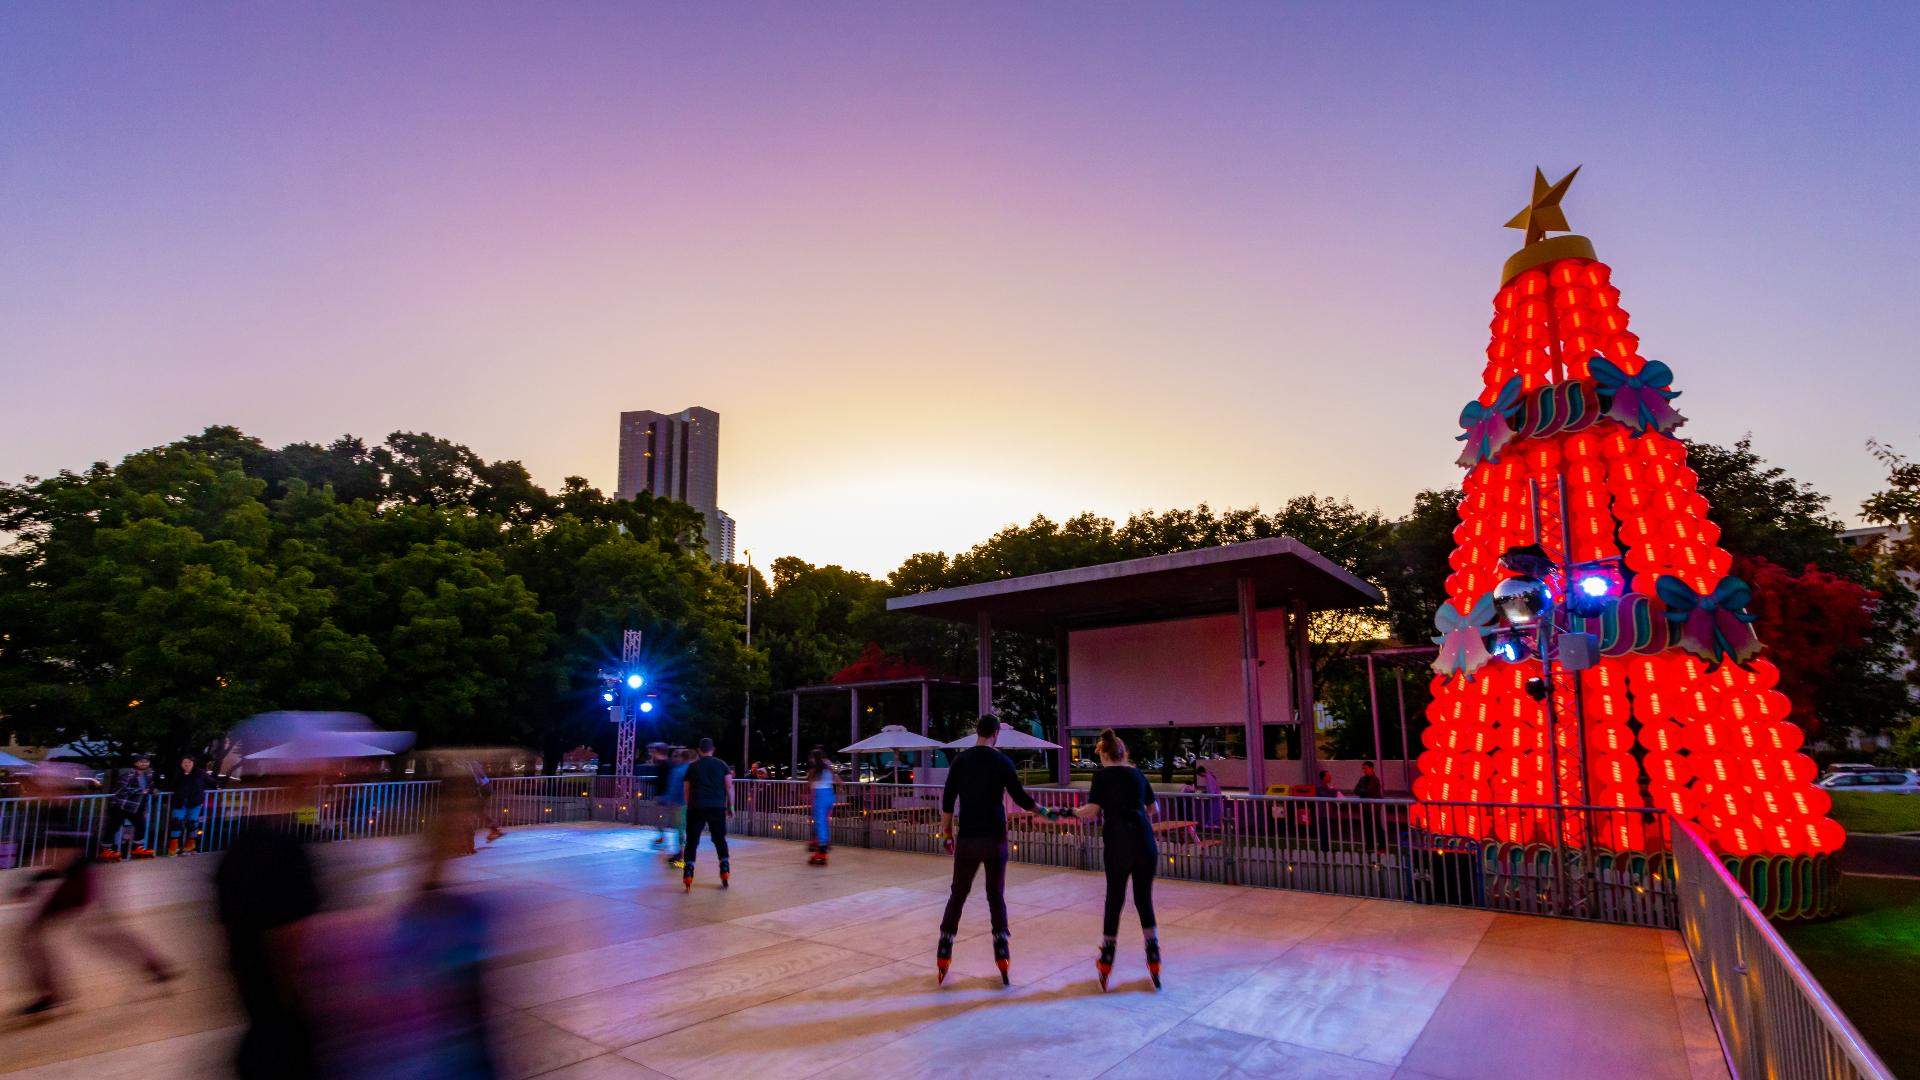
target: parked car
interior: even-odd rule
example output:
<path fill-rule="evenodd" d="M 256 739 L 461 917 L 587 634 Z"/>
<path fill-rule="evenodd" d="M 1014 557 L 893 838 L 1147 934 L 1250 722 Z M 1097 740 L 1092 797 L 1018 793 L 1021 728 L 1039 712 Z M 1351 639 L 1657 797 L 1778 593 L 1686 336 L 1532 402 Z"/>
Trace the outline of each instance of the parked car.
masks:
<path fill-rule="evenodd" d="M 1920 793 L 1920 778 L 1907 771 L 1891 769 L 1883 769 L 1872 771 L 1852 771 L 1835 773 L 1820 780 L 1817 785 L 1829 791 L 1870 792 L 1908 794 Z"/>

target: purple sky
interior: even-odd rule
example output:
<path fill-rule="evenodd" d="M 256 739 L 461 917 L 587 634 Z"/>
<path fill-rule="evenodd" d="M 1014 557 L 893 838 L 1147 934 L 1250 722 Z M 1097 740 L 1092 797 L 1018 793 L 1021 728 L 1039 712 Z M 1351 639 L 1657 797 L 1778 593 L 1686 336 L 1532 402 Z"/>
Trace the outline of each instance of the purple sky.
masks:
<path fill-rule="evenodd" d="M 1862 445 L 1872 435 L 1920 453 L 1914 334 L 1920 162 L 1920 19 L 1911 7 L 1816 7 L 1679 16 L 1602 4 L 1463 15 L 1406 4 L 1341 18 L 1332 6 L 522 4 L 91 5 L 60 2 L 0 9 L 0 477 L 82 466 L 223 422 L 276 442 L 426 429 L 527 464 L 544 483 L 576 473 L 611 488 L 618 411 L 703 404 L 723 414 L 722 499 L 760 563 L 784 553 L 884 572 L 910 551 L 959 548 L 1030 514 L 1261 503 L 1315 490 L 1401 513 L 1415 488 L 1455 483 L 1455 415 L 1477 386 L 1493 293 L 1536 162 L 1552 173 L 1585 163 L 1565 208 L 1613 268 L 1647 355 L 1673 365 L 1692 436 L 1728 442 L 1751 429 L 1760 452 L 1853 509 L 1880 477 Z"/>

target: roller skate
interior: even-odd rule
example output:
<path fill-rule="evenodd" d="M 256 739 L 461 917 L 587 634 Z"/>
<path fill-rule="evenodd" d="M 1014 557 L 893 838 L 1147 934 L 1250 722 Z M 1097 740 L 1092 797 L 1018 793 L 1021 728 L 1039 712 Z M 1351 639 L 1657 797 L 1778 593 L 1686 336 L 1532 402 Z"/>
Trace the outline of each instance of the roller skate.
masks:
<path fill-rule="evenodd" d="M 1146 963 L 1155 989 L 1162 988 L 1161 975 L 1162 959 L 1157 935 L 1150 930 L 1145 942 Z"/>
<path fill-rule="evenodd" d="M 1096 961 L 1096 967 L 1100 984 L 1103 992 L 1107 990 L 1111 974 L 1113 970 L 1116 948 L 1116 943 L 1114 937 L 1103 938 Z"/>
<path fill-rule="evenodd" d="M 937 970 L 936 985 L 943 984 L 951 966 L 953 940 L 950 935 L 942 934 L 939 939 L 936 954 L 936 966 Z"/>
<path fill-rule="evenodd" d="M 1004 987 L 1010 985 L 1010 949 L 1009 936 L 1006 930 L 994 933 L 993 949 L 996 966 L 999 970 Z"/>
<path fill-rule="evenodd" d="M 726 889 L 730 888 L 730 866 L 728 860 L 722 860 L 720 864 L 720 871 L 721 888 Z"/>

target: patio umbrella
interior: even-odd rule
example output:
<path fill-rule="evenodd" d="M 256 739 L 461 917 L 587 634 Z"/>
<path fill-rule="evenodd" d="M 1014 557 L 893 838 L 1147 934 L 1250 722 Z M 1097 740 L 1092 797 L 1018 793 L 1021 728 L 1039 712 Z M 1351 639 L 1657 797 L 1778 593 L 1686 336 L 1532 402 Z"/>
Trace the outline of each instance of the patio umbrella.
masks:
<path fill-rule="evenodd" d="M 311 761 L 392 756 L 393 751 L 358 740 L 355 733 L 315 731 L 300 735 L 282 744 L 246 755 L 246 761 Z"/>
<path fill-rule="evenodd" d="M 357 713 L 333 711 L 273 711 L 254 715 L 237 724 L 227 736 L 243 757 L 251 757 L 262 750 L 283 745 L 299 737 L 311 734 L 346 734 L 356 741 L 378 748 L 389 754 L 402 752 L 412 745 L 415 737 L 412 732 L 379 730 L 368 717 Z"/>
<path fill-rule="evenodd" d="M 1044 751 L 1061 749 L 1059 745 L 1028 733 L 1008 724 L 1002 724 L 995 741 L 996 748 L 1004 751 L 1025 750 Z M 945 749 L 960 750 L 975 745 L 977 736 L 970 733 L 943 745 Z"/>
<path fill-rule="evenodd" d="M 0 750 L 0 768 L 31 768 L 33 763 Z"/>
<path fill-rule="evenodd" d="M 841 752 L 851 754 L 911 750 L 927 750 L 943 748 L 938 741 L 909 731 L 900 725 L 886 725 L 875 735 L 844 748 Z M 895 771 L 897 775 L 898 759 L 896 754 Z"/>
<path fill-rule="evenodd" d="M 997 748 L 1003 750 L 1056 750 L 1062 748 L 1057 744 L 1032 735 L 1013 727 L 1002 725 L 995 742 Z M 942 745 L 947 749 L 965 749 L 975 744 L 977 738 L 972 733 Z"/>

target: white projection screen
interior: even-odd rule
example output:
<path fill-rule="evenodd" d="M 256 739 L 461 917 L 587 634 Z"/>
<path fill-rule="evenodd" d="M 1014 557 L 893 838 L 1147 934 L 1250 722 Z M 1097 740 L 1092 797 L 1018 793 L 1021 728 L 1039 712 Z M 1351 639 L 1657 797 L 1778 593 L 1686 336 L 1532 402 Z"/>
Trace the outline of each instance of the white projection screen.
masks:
<path fill-rule="evenodd" d="M 1069 636 L 1069 727 L 1075 729 L 1182 726 L 1244 726 L 1246 722 L 1239 615 L 1221 615 L 1071 632 Z M 1282 662 L 1284 626 L 1280 610 L 1256 612 L 1261 668 L 1260 679 L 1263 718 L 1268 725 L 1287 722 L 1287 679 Z"/>

